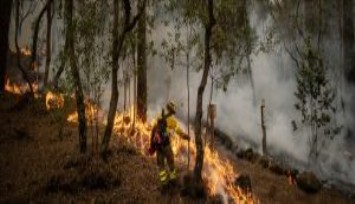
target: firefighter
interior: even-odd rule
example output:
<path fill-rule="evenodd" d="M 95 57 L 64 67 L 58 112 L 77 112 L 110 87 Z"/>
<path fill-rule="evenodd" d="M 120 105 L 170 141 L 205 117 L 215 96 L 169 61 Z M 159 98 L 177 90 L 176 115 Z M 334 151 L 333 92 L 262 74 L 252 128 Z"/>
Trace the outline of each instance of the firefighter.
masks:
<path fill-rule="evenodd" d="M 166 111 L 163 108 L 161 116 L 158 117 L 156 123 L 153 128 L 151 138 L 151 144 L 150 153 L 152 154 L 156 151 L 157 163 L 159 170 L 159 177 L 162 188 L 166 186 L 170 183 L 176 183 L 177 176 L 177 172 L 174 161 L 174 154 L 171 145 L 170 139 L 174 134 L 178 134 L 182 138 L 186 140 L 190 139 L 189 135 L 188 135 L 180 128 L 176 118 L 175 119 L 176 107 L 175 102 L 171 101 L 166 105 Z M 167 163 L 168 169 L 165 168 L 165 160 Z M 167 112 L 165 115 L 165 111 Z"/>

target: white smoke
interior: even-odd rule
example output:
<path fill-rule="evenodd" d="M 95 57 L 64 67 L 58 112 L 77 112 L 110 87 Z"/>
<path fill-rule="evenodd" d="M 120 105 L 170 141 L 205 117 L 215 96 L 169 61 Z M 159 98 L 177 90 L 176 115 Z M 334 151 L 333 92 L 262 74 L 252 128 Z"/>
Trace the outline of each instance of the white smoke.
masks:
<path fill-rule="evenodd" d="M 295 78 L 296 66 L 282 46 L 277 46 L 271 53 L 255 53 L 252 57 L 252 71 L 255 90 L 251 87 L 250 83 L 241 83 L 243 76 L 239 76 L 230 82 L 227 92 L 215 89 L 212 102 L 217 105 L 217 113 L 216 126 L 232 137 L 236 143 L 246 143 L 261 153 L 261 135 L 260 103 L 261 99 L 265 99 L 266 105 L 267 144 L 270 151 L 274 156 L 283 155 L 288 163 L 302 169 L 309 168 L 317 173 L 319 177 L 335 183 L 340 182 L 355 184 L 355 161 L 344 157 L 344 154 L 350 154 L 344 139 L 344 131 L 332 141 L 322 152 L 317 164 L 308 166 L 309 158 L 309 130 L 299 127 L 297 131 L 293 131 L 292 121 L 300 119 L 301 115 L 293 108 L 296 101 L 294 94 L 296 90 L 296 82 Z M 170 69 L 168 64 L 158 56 L 149 59 L 148 86 L 149 116 L 153 117 L 157 115 L 168 99 L 173 99 L 179 104 L 182 121 L 187 121 L 187 101 L 186 68 L 177 66 L 174 70 Z M 201 74 L 191 70 L 190 83 L 191 96 L 190 101 L 190 118 L 194 118 L 196 105 L 197 91 L 201 78 Z M 251 12 L 250 21 L 260 40 L 265 38 L 267 25 L 271 22 L 270 16 L 261 22 L 256 12 Z M 151 37 L 158 46 L 161 41 L 166 36 L 167 28 L 163 25 L 156 25 Z M 204 111 L 203 118 L 206 119 L 206 109 L 210 92 L 210 79 L 204 94 Z M 339 124 L 345 121 L 343 111 L 338 110 L 336 117 Z M 326 63 L 333 64 L 340 60 L 336 59 Z M 257 104 L 253 105 L 254 90 Z M 345 94 L 345 103 L 349 94 Z M 335 41 L 324 41 L 329 44 Z M 353 121 L 348 115 L 348 121 Z M 165 82 L 171 81 L 170 86 Z M 157 49 L 162 49 L 159 45 Z"/>

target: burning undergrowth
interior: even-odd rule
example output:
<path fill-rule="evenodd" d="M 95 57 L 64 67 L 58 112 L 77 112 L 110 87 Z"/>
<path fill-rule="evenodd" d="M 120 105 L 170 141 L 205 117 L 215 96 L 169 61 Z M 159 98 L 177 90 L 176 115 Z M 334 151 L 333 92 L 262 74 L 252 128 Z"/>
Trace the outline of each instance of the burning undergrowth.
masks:
<path fill-rule="evenodd" d="M 235 180 L 238 176 L 238 174 L 228 160 L 222 159 L 217 151 L 212 151 L 208 144 L 205 148 L 204 168 L 202 173 L 203 179 L 205 182 L 208 195 L 212 197 L 218 195 L 222 197 L 224 202 L 242 202 L 253 203 L 253 195 L 242 193 L 239 187 L 235 185 Z M 147 151 L 149 147 L 150 135 L 152 128 L 152 124 L 154 124 L 154 120 L 146 123 L 143 123 L 134 117 L 134 107 L 131 107 L 128 111 L 122 114 L 118 114 L 115 119 L 114 130 L 120 138 L 124 139 L 129 144 L 135 147 L 137 152 L 142 155 L 147 155 Z M 188 146 L 189 144 L 191 164 L 195 163 L 194 159 L 196 156 L 196 151 L 193 139 L 190 143 L 189 143 L 176 136 L 172 140 L 172 147 L 175 155 L 177 166 L 184 169 L 187 165 L 188 157 Z M 68 120 L 72 122 L 77 120 L 74 113 L 68 116 Z M 189 171 L 191 172 L 194 166 L 190 164 Z"/>
<path fill-rule="evenodd" d="M 106 163 L 92 158 L 78 156 L 78 143 L 77 126 L 67 122 L 68 114 L 75 111 L 75 102 L 65 99 L 63 107 L 57 110 L 47 110 L 43 94 L 32 101 L 24 108 L 18 111 L 10 111 L 11 107 L 17 104 L 19 95 L 10 94 L 6 92 L 0 99 L 0 127 L 1 131 L 0 140 L 0 187 L 0 202 L 9 203 L 69 203 L 73 202 L 86 203 L 108 202 L 117 203 L 208 203 L 237 202 L 228 190 L 237 191 L 239 197 L 245 198 L 252 185 L 252 191 L 262 203 L 352 203 L 353 200 L 347 198 L 332 189 L 321 189 L 319 193 L 310 195 L 306 194 L 297 188 L 292 180 L 288 181 L 286 177 L 273 174 L 260 166 L 248 161 L 237 159 L 233 153 L 224 152 L 220 154 L 214 153 L 207 148 L 203 175 L 205 183 L 206 200 L 190 200 L 181 193 L 182 188 L 169 195 L 162 195 L 158 189 L 159 185 L 158 170 L 153 157 L 143 156 L 149 140 L 145 138 L 149 135 L 150 125 L 141 123 L 135 120 L 132 112 L 117 116 L 115 130 L 111 143 L 111 152 Z M 185 176 L 187 153 L 187 142 L 176 138 L 174 148 L 176 152 L 177 164 L 182 180 L 189 178 Z M 57 137 L 59 120 L 53 116 L 60 113 L 64 114 L 63 136 L 61 139 Z M 193 141 L 190 141 L 191 153 L 190 172 L 193 167 L 195 153 Z M 225 176 L 227 165 L 233 165 L 230 169 L 233 174 Z M 88 145 L 92 138 L 89 130 L 88 139 Z M 142 127 L 144 131 L 137 130 Z M 56 104 L 54 99 L 51 104 Z M 224 158 L 229 158 L 230 163 Z M 220 150 L 221 146 L 215 146 Z M 221 179 L 217 182 L 213 179 Z M 241 189 L 236 188 L 237 184 Z M 19 133 L 19 137 L 14 135 Z"/>
<path fill-rule="evenodd" d="M 213 151 L 207 144 L 205 150 L 204 166 L 202 176 L 205 182 L 207 194 L 211 196 L 218 195 L 222 197 L 224 202 L 236 202 L 245 201 L 253 204 L 253 199 L 252 195 L 243 193 L 235 184 L 235 180 L 238 176 L 229 161 L 222 159 L 217 151 Z M 132 106 L 128 111 L 122 114 L 117 114 L 114 125 L 114 129 L 115 133 L 124 139 L 129 144 L 135 147 L 136 151 L 142 155 L 146 155 L 146 152 L 149 147 L 150 135 L 154 121 L 143 123 L 134 117 L 135 110 Z M 52 178 L 49 182 L 47 188 L 50 191 L 66 191 L 75 192 L 79 188 L 92 188 L 91 183 L 101 183 L 102 186 L 110 186 L 118 183 L 115 179 L 103 180 L 99 173 L 95 176 L 89 172 L 86 174 L 76 174 L 81 176 L 68 180 L 63 178 L 59 175 Z M 191 164 L 195 163 L 196 151 L 193 139 L 190 143 L 183 141 L 177 137 L 173 137 L 172 142 L 173 151 L 175 152 L 177 166 L 181 167 L 186 166 L 188 158 L 188 149 L 190 149 L 190 154 Z M 45 103 L 47 110 L 54 109 L 62 109 L 65 103 L 63 95 L 57 93 L 47 92 L 45 99 Z M 103 117 L 103 112 L 100 108 L 89 101 L 85 101 L 87 118 L 90 121 L 94 120 L 99 121 L 98 117 Z M 6 90 L 20 95 L 29 88 L 25 86 L 19 87 L 8 82 Z M 67 122 L 77 122 L 77 113 L 75 111 L 67 117 Z M 91 182 L 86 180 L 91 174 L 94 181 Z M 192 171 L 192 165 L 190 165 L 188 171 Z M 110 178 L 110 173 L 107 173 L 106 177 Z M 99 167 L 103 169 L 104 167 Z"/>

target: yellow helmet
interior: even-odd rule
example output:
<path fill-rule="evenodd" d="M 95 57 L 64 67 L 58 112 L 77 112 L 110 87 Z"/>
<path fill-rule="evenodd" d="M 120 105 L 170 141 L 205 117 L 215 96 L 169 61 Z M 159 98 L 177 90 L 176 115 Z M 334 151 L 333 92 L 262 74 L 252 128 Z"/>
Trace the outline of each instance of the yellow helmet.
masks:
<path fill-rule="evenodd" d="M 174 101 L 169 101 L 166 106 L 167 110 L 170 112 L 175 114 L 176 112 L 176 105 Z"/>

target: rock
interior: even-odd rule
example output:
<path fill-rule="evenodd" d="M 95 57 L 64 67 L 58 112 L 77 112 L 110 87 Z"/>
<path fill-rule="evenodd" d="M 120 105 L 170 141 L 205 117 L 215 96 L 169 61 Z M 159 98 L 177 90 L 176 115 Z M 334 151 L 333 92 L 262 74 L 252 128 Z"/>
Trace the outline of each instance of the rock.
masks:
<path fill-rule="evenodd" d="M 322 188 L 322 184 L 321 183 L 318 179 L 314 173 L 310 172 L 304 172 L 300 174 L 299 175 L 296 179 L 297 185 L 299 188 L 307 193 L 316 193 Z"/>
<path fill-rule="evenodd" d="M 236 178 L 234 184 L 235 186 L 240 188 L 245 195 L 252 193 L 252 188 L 251 179 L 249 175 L 245 174 L 241 174 L 240 176 Z"/>

